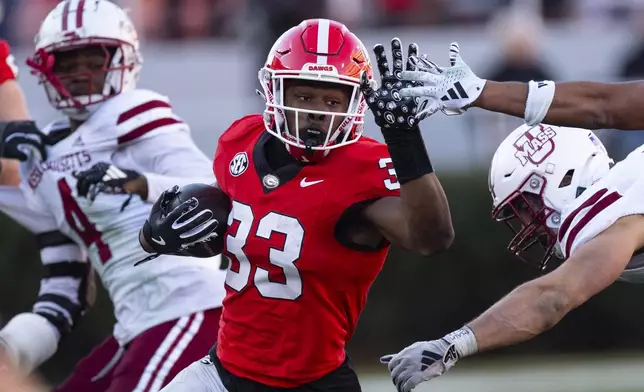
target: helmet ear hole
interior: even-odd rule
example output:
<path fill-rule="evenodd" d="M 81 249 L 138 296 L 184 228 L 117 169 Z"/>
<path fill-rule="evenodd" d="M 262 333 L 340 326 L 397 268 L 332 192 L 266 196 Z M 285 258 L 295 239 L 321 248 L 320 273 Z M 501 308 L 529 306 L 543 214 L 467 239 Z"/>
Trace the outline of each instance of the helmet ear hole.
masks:
<path fill-rule="evenodd" d="M 566 173 L 559 184 L 558 188 L 563 188 L 568 186 L 572 183 L 572 179 L 574 175 L 575 170 L 573 169 L 571 169 L 566 172 Z"/>

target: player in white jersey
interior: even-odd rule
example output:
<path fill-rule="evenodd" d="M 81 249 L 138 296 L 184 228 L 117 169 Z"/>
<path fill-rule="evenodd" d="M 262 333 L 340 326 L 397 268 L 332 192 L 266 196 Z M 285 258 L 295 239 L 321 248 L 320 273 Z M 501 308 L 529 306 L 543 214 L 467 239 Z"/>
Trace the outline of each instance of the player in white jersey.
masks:
<path fill-rule="evenodd" d="M 644 284 L 644 176 L 641 169 L 644 165 L 644 146 L 639 147 L 614 166 L 603 145 L 591 130 L 539 124 L 535 126 L 522 125 L 511 133 L 498 148 L 493 158 L 489 174 L 489 185 L 493 200 L 493 218 L 508 225 L 515 233 L 508 249 L 523 260 L 533 263 L 541 269 L 548 270 L 552 256 L 565 260 L 551 272 L 521 285 L 473 321 L 440 339 L 415 343 L 395 355 L 384 356 L 381 360 L 387 364 L 399 391 L 409 391 L 420 383 L 441 375 L 462 358 L 476 353 L 519 343 L 534 337 L 557 324 L 566 314 L 618 280 Z"/>
<path fill-rule="evenodd" d="M 54 353 L 61 338 L 68 334 L 85 310 L 84 294 L 89 261 L 112 299 L 117 322 L 113 335 L 78 364 L 74 373 L 57 391 L 157 391 L 181 369 L 204 355 L 203 347 L 210 347 L 216 340 L 224 289 L 220 258 L 200 259 L 161 255 L 155 262 L 133 266 L 147 256 L 138 243 L 138 232 L 162 191 L 176 184 L 213 183 L 212 162 L 194 145 L 187 125 L 175 115 L 167 98 L 152 91 L 135 89 L 142 61 L 136 32 L 127 14 L 112 2 L 101 0 L 68 0 L 60 3 L 46 17 L 36 38 L 36 54 L 27 62 L 44 86 L 52 105 L 66 115 L 66 119 L 52 123 L 40 133 L 36 128 L 19 136 L 23 143 L 17 150 L 30 152 L 20 164 L 21 190 L 2 197 L 0 208 L 37 235 L 46 270 L 34 311 L 16 316 L 0 332 L 5 349 L 23 370 L 32 370 Z M 4 145 L 15 143 L 14 139 L 0 141 Z"/>

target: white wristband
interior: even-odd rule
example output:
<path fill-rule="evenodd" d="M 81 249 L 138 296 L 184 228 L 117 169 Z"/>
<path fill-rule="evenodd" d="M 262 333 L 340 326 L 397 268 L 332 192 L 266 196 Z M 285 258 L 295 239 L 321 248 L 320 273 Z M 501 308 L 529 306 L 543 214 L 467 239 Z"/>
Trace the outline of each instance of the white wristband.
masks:
<path fill-rule="evenodd" d="M 528 84 L 528 92 L 524 117 L 526 124 L 530 126 L 535 126 L 543 121 L 553 100 L 555 92 L 555 82 L 547 80 L 549 81 L 530 81 Z"/>
<path fill-rule="evenodd" d="M 21 313 L 12 318 L 9 322 L 0 332 L 0 345 L 4 346 L 7 353 L 16 366 L 24 373 L 30 373 L 42 363 L 51 357 L 57 350 L 60 337 L 58 330 L 45 318 L 35 313 Z"/>
<path fill-rule="evenodd" d="M 465 327 L 445 335 L 443 339 L 453 343 L 458 353 L 460 358 L 475 354 L 478 350 L 478 345 L 475 336 L 473 332 L 469 327 L 465 326 Z"/>

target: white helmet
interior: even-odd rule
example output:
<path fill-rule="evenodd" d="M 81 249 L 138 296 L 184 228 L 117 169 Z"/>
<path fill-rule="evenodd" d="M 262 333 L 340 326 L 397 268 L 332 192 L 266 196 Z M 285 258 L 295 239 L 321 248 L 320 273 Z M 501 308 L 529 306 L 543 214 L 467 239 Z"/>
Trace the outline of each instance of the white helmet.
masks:
<path fill-rule="evenodd" d="M 489 175 L 489 186 L 493 201 L 493 218 L 508 224 L 515 234 L 509 245 L 508 249 L 521 259 L 544 269 L 552 254 L 563 259 L 561 251 L 557 245 L 557 234 L 561 219 L 562 210 L 581 193 L 608 172 L 613 162 L 602 143 L 591 130 L 561 127 L 542 124 L 532 127 L 524 124 L 513 131 L 499 146 L 492 160 Z M 545 250 L 545 254 L 535 254 L 533 245 L 541 245 Z"/>
<path fill-rule="evenodd" d="M 58 4 L 45 18 L 35 39 L 35 55 L 27 63 L 44 86 L 50 102 L 56 109 L 77 120 L 84 120 L 104 102 L 110 98 L 121 93 L 135 88 L 142 62 L 142 58 L 139 52 L 139 41 L 137 33 L 130 18 L 122 8 L 107 0 L 65 0 Z M 55 72 L 57 53 L 97 46 L 105 51 L 105 63 L 101 70 L 95 70 L 79 73 L 61 75 Z M 87 94 L 73 96 L 62 82 L 85 76 L 90 87 Z M 90 80 L 96 72 L 106 73 L 102 92 L 91 87 Z"/>

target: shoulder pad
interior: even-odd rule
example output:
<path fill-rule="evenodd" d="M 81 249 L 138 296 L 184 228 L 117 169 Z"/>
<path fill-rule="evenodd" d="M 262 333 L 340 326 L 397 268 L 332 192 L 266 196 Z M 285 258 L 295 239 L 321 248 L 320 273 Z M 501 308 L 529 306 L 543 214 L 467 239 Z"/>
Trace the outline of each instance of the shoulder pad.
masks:
<path fill-rule="evenodd" d="M 644 163 L 644 149 L 637 149 L 625 159 L 614 166 L 607 174 L 585 191 L 567 207 L 563 214 L 558 236 L 561 249 L 566 258 L 571 256 L 576 248 L 601 233 L 622 217 L 635 214 L 644 214 L 644 178 L 641 174 L 641 168 Z"/>
<path fill-rule="evenodd" d="M 264 127 L 263 120 L 262 116 L 258 114 L 251 114 L 243 117 L 233 122 L 224 132 L 220 137 L 219 142 L 236 140 L 243 137 L 248 137 L 252 133 L 251 131 L 256 129 L 260 129 L 263 131 Z"/>
<path fill-rule="evenodd" d="M 179 117 L 174 114 L 169 99 L 165 96 L 149 90 L 135 90 L 122 94 L 110 101 L 103 114 L 111 121 L 115 121 L 116 131 L 116 136 L 118 144 L 124 144 L 142 138 L 160 131 L 165 131 L 178 128 L 182 130 L 187 130 L 187 127 Z"/>

